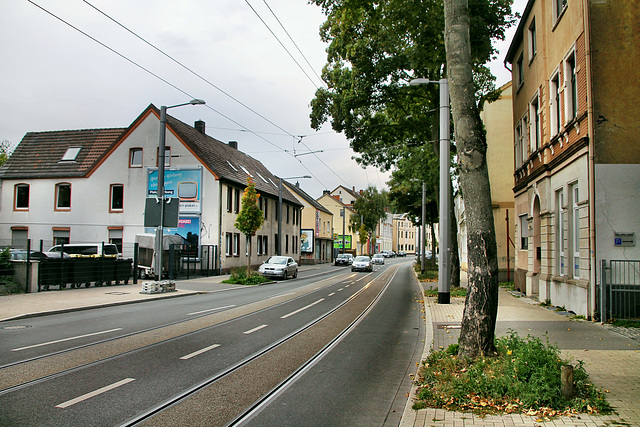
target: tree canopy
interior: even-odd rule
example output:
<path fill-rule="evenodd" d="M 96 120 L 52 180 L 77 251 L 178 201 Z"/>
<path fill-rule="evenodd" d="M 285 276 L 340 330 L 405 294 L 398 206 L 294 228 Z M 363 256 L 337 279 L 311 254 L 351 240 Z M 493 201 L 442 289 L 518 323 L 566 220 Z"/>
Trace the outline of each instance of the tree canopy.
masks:
<path fill-rule="evenodd" d="M 244 191 L 242 199 L 242 206 L 235 223 L 237 229 L 248 237 L 249 244 L 247 266 L 247 274 L 251 274 L 251 238 L 255 235 L 257 230 L 261 227 L 264 221 L 263 211 L 258 207 L 258 199 L 259 195 L 256 191 L 255 185 L 251 177 L 247 177 L 247 186 Z"/>
<path fill-rule="evenodd" d="M 385 218 L 388 212 L 388 200 L 386 191 L 380 192 L 374 187 L 369 187 L 361 193 L 360 197 L 355 200 L 353 207 L 357 214 L 351 216 L 349 220 L 349 229 L 353 231 L 360 231 L 360 237 L 362 240 L 362 230 L 368 232 L 368 237 L 372 242 L 372 246 L 375 247 L 376 233 L 378 224 L 381 219 Z"/>

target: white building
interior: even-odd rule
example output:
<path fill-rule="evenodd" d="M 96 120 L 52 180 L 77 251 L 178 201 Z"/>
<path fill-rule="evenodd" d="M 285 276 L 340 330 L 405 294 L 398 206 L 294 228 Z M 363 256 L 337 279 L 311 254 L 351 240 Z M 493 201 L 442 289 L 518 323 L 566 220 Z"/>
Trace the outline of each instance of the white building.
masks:
<path fill-rule="evenodd" d="M 41 132 L 28 132 L 5 165 L 0 170 L 0 242 L 3 246 L 24 247 L 28 238 L 36 248 L 41 244 L 46 250 L 55 243 L 112 242 L 120 246 L 124 256 L 132 256 L 133 243 L 137 234 L 147 231 L 144 226 L 145 199 L 156 195 L 159 128 L 159 110 L 151 104 L 128 128 Z M 219 267 L 223 272 L 247 263 L 247 240 L 234 226 L 240 207 L 243 190 L 247 185 L 247 178 L 251 177 L 259 194 L 260 207 L 264 212 L 265 222 L 254 238 L 251 263 L 256 266 L 269 255 L 276 253 L 278 245 L 278 180 L 257 160 L 239 151 L 236 143 L 225 144 L 205 134 L 204 122 L 196 122 L 196 129 L 168 115 L 166 138 L 165 171 L 165 195 L 180 198 L 178 229 L 167 229 L 165 233 L 182 235 L 186 242 L 219 247 Z M 300 246 L 301 203 L 285 188 L 283 192 L 282 253 L 298 259 Z"/>

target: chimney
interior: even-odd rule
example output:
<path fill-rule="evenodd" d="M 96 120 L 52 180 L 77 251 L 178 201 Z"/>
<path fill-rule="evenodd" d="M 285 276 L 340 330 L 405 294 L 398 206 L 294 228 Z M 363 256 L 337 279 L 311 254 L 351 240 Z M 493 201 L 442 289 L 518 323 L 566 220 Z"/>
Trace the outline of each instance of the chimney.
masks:
<path fill-rule="evenodd" d="M 323 190 L 323 195 L 329 195 L 331 193 L 330 190 Z"/>
<path fill-rule="evenodd" d="M 197 131 L 203 135 L 205 135 L 205 122 L 201 120 L 199 120 L 194 123 L 194 127 Z"/>
<path fill-rule="evenodd" d="M 237 150 L 238 148 L 238 142 L 236 141 L 229 141 L 228 145 L 232 148 L 233 148 Z"/>

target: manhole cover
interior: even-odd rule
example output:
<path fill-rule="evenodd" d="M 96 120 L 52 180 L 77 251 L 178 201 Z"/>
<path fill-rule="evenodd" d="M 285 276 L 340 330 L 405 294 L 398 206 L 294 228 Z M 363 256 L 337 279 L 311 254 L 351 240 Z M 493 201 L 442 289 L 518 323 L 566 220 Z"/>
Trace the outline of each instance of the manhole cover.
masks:
<path fill-rule="evenodd" d="M 17 330 L 29 328 L 32 326 L 24 325 L 15 325 L 13 326 L 7 326 L 2 328 L 2 329 L 7 330 Z"/>

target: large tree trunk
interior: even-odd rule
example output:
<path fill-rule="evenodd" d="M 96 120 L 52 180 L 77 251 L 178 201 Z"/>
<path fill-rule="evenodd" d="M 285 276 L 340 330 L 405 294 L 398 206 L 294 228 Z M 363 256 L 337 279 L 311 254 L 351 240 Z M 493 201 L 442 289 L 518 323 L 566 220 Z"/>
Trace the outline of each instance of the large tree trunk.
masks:
<path fill-rule="evenodd" d="M 476 104 L 470 53 L 469 20 L 468 0 L 445 0 L 445 43 L 450 94 L 457 148 L 461 190 L 465 202 L 468 237 L 468 267 L 469 285 L 462 322 L 459 354 L 474 357 L 495 352 L 494 339 L 498 297 L 498 264 L 489 179 L 486 161 L 486 139 Z"/>

